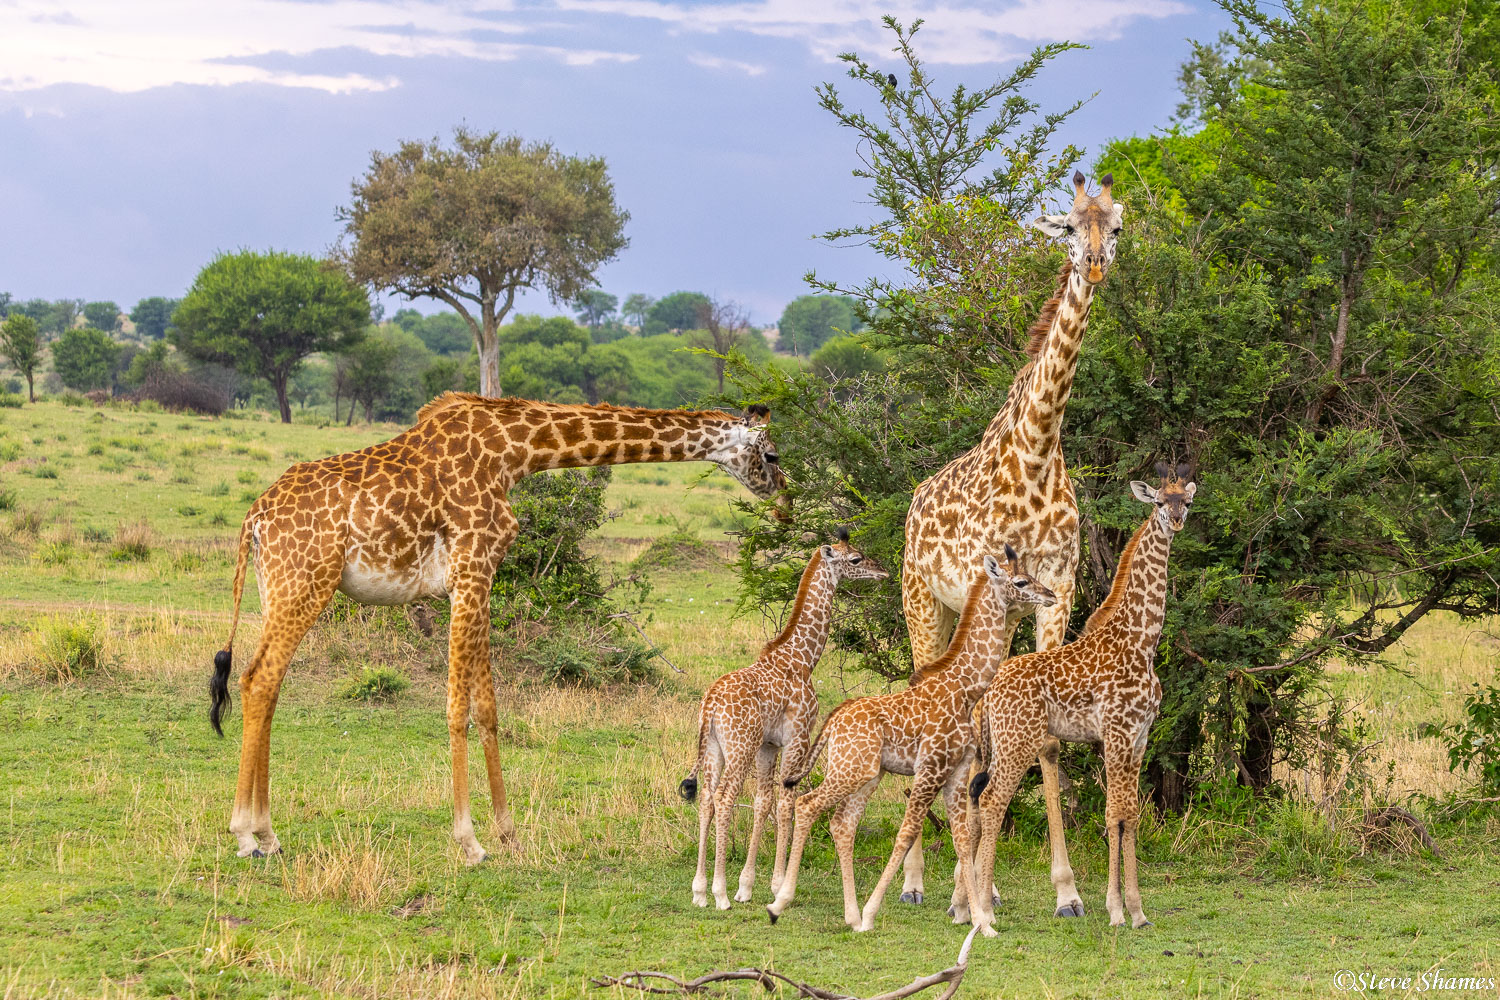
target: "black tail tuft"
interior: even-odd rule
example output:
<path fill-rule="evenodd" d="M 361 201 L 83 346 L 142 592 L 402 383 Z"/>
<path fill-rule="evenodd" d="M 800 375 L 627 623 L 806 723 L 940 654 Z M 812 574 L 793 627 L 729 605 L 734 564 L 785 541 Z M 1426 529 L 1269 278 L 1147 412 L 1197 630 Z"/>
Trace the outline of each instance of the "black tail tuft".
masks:
<path fill-rule="evenodd" d="M 799 785 L 799 781 L 795 779 L 787 779 L 783 781 L 784 787 L 789 790 L 793 790 Z"/>
<path fill-rule="evenodd" d="M 228 689 L 228 681 L 231 671 L 232 655 L 231 650 L 226 648 L 216 652 L 214 660 L 214 673 L 209 682 L 211 702 L 209 717 L 212 727 L 219 736 L 223 736 L 221 721 L 224 710 L 230 703 L 230 697 Z"/>
<path fill-rule="evenodd" d="M 989 783 L 990 777 L 989 772 L 986 770 L 980 772 L 972 779 L 969 789 L 971 800 L 978 801 L 982 793 Z"/>
<path fill-rule="evenodd" d="M 692 777 L 688 777 L 681 782 L 679 786 L 679 793 L 684 800 L 691 802 L 696 800 L 698 789 L 698 783 L 696 778 Z"/>

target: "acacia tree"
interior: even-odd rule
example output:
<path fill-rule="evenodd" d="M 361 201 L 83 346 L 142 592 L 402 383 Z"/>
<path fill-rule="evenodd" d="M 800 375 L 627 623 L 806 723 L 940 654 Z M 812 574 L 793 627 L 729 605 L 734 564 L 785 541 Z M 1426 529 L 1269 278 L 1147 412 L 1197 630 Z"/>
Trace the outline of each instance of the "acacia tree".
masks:
<path fill-rule="evenodd" d="M 243 251 L 216 257 L 198 276 L 172 318 L 174 344 L 189 357 L 234 367 L 245 375 L 268 379 L 276 394 L 282 423 L 292 423 L 287 383 L 311 353 L 346 351 L 359 342 L 370 319 L 370 305 L 365 291 L 334 265 L 311 256 L 281 252 Z"/>
<path fill-rule="evenodd" d="M 602 158 L 565 156 L 547 143 L 525 143 L 520 137 L 455 129 L 452 147 L 407 140 L 393 154 L 374 153 L 367 173 L 353 184 L 351 204 L 339 211 L 347 240 L 335 251 L 355 280 L 408 297 L 436 298 L 447 303 L 465 319 L 474 337 L 480 360 L 481 392 L 491 396 L 501 393 L 497 331 L 522 289 L 544 288 L 555 302 L 568 302 L 595 283 L 595 271 L 628 245 L 622 229 L 630 216 L 615 204 L 613 186 Z"/>
<path fill-rule="evenodd" d="M 41 343 L 38 325 L 31 317 L 17 313 L 7 316 L 0 328 L 0 351 L 27 381 L 29 401 L 34 403 L 34 375 L 41 359 Z"/>

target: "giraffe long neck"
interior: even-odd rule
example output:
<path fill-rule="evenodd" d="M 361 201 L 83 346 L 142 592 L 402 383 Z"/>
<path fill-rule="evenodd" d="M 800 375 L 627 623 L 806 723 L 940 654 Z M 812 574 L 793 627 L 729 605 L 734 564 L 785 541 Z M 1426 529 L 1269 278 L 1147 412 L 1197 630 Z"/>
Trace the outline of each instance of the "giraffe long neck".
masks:
<path fill-rule="evenodd" d="M 1105 627 L 1112 627 L 1125 633 L 1131 643 L 1154 650 L 1163 626 L 1168 574 L 1168 561 L 1173 534 L 1162 526 L 1159 516 L 1154 510 L 1131 539 L 1121 556 L 1109 596 L 1087 621 L 1084 632 L 1089 633 Z"/>
<path fill-rule="evenodd" d="M 1050 327 L 1035 359 L 1029 386 L 1016 415 L 1013 445 L 1027 458 L 1040 461 L 1050 457 L 1060 440 L 1061 430 L 1075 375 L 1081 342 L 1086 329 L 1094 287 L 1075 269 L 1069 269 Z"/>
<path fill-rule="evenodd" d="M 767 643 L 762 652 L 762 658 L 769 658 L 774 653 L 782 654 L 776 657 L 805 676 L 809 676 L 822 655 L 831 625 L 832 603 L 837 583 L 832 566 L 827 562 L 820 547 L 814 554 L 803 573 L 796 598 L 787 623 L 782 632 Z"/>
<path fill-rule="evenodd" d="M 912 685 L 931 684 L 934 690 L 944 691 L 971 710 L 989 687 L 1002 660 L 1001 646 L 1008 631 L 1006 627 L 1006 609 L 997 597 L 985 574 L 981 576 L 970 589 L 953 638 L 947 650 L 939 659 L 919 669 L 913 676 Z"/>
<path fill-rule="evenodd" d="M 501 414 L 507 436 L 524 449 L 521 475 L 549 469 L 650 462 L 723 461 L 748 432 L 743 421 L 721 411 L 684 411 L 553 404 L 518 400 L 510 413 Z"/>

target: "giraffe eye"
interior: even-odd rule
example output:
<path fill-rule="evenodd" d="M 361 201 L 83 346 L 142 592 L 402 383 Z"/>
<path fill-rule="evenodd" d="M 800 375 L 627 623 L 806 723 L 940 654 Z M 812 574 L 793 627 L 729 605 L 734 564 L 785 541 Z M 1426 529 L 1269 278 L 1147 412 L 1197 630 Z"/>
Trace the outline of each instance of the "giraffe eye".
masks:
<path fill-rule="evenodd" d="M 1025 579 L 1019 579 L 1015 581 L 1015 585 L 1019 588 L 1023 589 L 1029 586 L 1030 581 Z"/>
<path fill-rule="evenodd" d="M 1067 235 L 1075 235 L 1076 231 L 1075 227 L 1071 224 L 1067 224 L 1065 228 Z"/>
<path fill-rule="evenodd" d="M 779 455 L 775 453 L 768 453 L 764 456 L 766 463 L 775 464 L 779 462 Z"/>
<path fill-rule="evenodd" d="M 1116 227 L 1110 231 L 1113 236 L 1118 236 L 1122 230 L 1122 227 Z"/>
<path fill-rule="evenodd" d="M 850 564 L 859 564 L 862 560 L 863 557 L 859 555 L 854 555 L 850 560 Z"/>

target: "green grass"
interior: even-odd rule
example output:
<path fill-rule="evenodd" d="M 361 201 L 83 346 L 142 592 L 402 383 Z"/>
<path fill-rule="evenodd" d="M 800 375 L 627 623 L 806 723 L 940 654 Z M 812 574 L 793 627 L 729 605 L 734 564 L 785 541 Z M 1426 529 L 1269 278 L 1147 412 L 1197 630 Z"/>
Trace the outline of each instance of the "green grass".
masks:
<path fill-rule="evenodd" d="M 588 988 L 587 977 L 644 968 L 694 976 L 710 969 L 765 964 L 822 987 L 868 997 L 950 964 L 965 932 L 942 915 L 951 886 L 952 849 L 928 835 L 928 903 L 917 909 L 889 899 L 871 935 L 844 929 L 838 874 L 824 822 L 813 831 L 796 903 L 775 928 L 767 923 L 769 844 L 764 845 L 756 902 L 722 913 L 690 905 L 698 816 L 675 792 L 694 755 L 697 698 L 715 676 L 745 664 L 778 623 L 752 615 L 731 619 L 736 580 L 723 566 L 701 558 L 654 570 L 642 625 L 684 674 L 663 667 L 652 685 L 590 689 L 558 687 L 498 664 L 502 751 L 519 843 L 501 850 L 487 819 L 477 826 L 492 859 L 468 870 L 452 841 L 444 683 L 445 635 L 422 636 L 402 609 L 340 609 L 315 626 L 294 661 L 280 700 L 272 745 L 273 818 L 285 852 L 268 860 L 238 860 L 226 829 L 238 759 L 239 713 L 230 712 L 223 741 L 208 730 L 204 684 L 228 623 L 231 547 L 243 504 L 222 495 L 224 483 L 267 485 L 294 452 L 310 456 L 370 443 L 395 429 L 316 428 L 48 405 L 0 413 L 0 439 L 141 440 L 143 449 L 72 458 L 60 482 L 9 475 L 14 510 L 0 511 L 0 570 L 0 877 L 0 996 L 427 997 L 638 996 Z M 1339 969 L 1500 976 L 1500 819 L 1480 817 L 1434 829 L 1445 857 L 1365 855 L 1297 801 L 1239 820 L 1201 811 L 1143 824 L 1141 881 L 1153 929 L 1111 931 L 1104 915 L 1105 854 L 1096 827 L 1072 830 L 1070 847 L 1089 915 L 1077 922 L 1052 919 L 1046 844 L 1035 835 L 1001 840 L 999 939 L 976 941 L 962 997 L 1330 996 Z M 1405 759 L 1403 781 L 1431 789 L 1450 779 L 1414 723 L 1455 719 L 1464 684 L 1490 674 L 1496 647 L 1486 631 L 1433 616 L 1411 631 L 1394 661 L 1411 671 L 1338 671 L 1332 682 Z M 701 466 L 620 468 L 611 494 L 623 511 L 594 546 L 621 572 L 657 537 L 680 529 L 712 543 L 725 539 L 715 511 L 743 492 L 717 474 L 688 491 Z M 39 679 L 40 622 L 78 619 L 86 607 L 104 668 L 60 684 Z M 871 804 L 855 847 L 860 890 L 867 893 L 889 852 L 906 782 L 889 778 Z M 832 653 L 814 675 L 825 708 L 877 686 Z M 130 505 L 114 494 L 143 487 L 93 464 L 124 453 L 160 474 Z M 350 699 L 370 670 L 411 682 L 395 699 Z M 488 807 L 479 741 L 470 740 L 470 779 L 477 819 Z M 248 614 L 236 646 L 236 677 L 258 635 L 258 616 Z M 179 514 L 183 505 L 232 512 L 227 526 Z M 146 538 L 144 558 L 116 561 L 111 552 L 133 538 Z M 730 879 L 737 877 L 749 818 L 741 814 Z M 199 472 L 189 484 L 164 481 L 179 460 Z M 72 553 L 57 566 L 36 557 L 47 544 Z M 241 442 L 272 453 L 271 462 L 229 446 Z M 724 996 L 761 995 L 743 984 Z"/>

